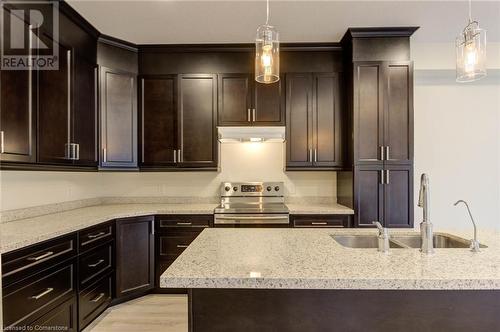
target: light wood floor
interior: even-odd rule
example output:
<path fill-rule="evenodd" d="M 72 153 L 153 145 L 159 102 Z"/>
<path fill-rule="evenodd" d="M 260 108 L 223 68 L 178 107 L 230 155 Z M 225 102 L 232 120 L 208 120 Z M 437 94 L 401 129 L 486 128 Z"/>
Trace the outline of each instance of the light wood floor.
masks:
<path fill-rule="evenodd" d="M 157 332 L 188 332 L 188 303 L 186 295 L 165 295 L 155 294 L 149 295 L 109 308 L 84 330 L 84 332 Z"/>

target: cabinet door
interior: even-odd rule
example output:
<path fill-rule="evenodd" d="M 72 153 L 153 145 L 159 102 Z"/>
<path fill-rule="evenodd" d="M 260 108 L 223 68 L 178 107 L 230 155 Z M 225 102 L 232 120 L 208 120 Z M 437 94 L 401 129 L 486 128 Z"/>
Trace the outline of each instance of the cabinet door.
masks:
<path fill-rule="evenodd" d="M 244 126 L 251 125 L 251 101 L 252 77 L 247 74 L 220 74 L 218 80 L 219 84 L 218 103 L 218 124 L 221 126 Z"/>
<path fill-rule="evenodd" d="M 72 114 L 71 118 L 72 124 L 71 142 L 78 145 L 78 152 L 75 158 L 74 164 L 94 166 L 97 165 L 97 112 L 98 108 L 97 93 L 97 65 L 81 56 L 75 55 L 75 67 L 74 87 L 73 91 L 74 101 L 72 107 Z"/>
<path fill-rule="evenodd" d="M 35 122 L 36 116 L 33 112 L 36 102 L 36 72 L 29 70 L 0 70 L 0 88 L 1 92 L 0 101 L 0 161 L 31 162 L 36 162 L 35 129 Z M 22 40 L 27 41 L 24 37 L 28 35 L 28 25 L 21 19 L 14 15 L 9 15 L 10 4 L 2 3 L 2 8 L 1 13 L 4 17 L 5 21 L 2 28 L 6 29 L 2 35 L 5 54 L 9 54 L 8 48 L 11 44 L 11 39 L 18 41 Z M 25 50 L 20 49 L 16 49 L 16 54 L 22 53 L 29 55 L 30 50 L 24 42 Z M 12 29 L 13 26 L 20 26 L 25 27 L 22 29 Z M 16 6 L 24 7 L 16 3 Z"/>
<path fill-rule="evenodd" d="M 154 287 L 154 246 L 153 223 L 154 217 L 139 217 L 133 218 L 118 219 L 116 222 L 116 296 L 118 299 L 123 298 L 130 298 L 141 295 Z"/>
<path fill-rule="evenodd" d="M 42 70 L 38 72 L 39 81 L 38 82 L 38 161 L 42 163 L 72 164 L 72 162 L 67 154 L 67 147 L 71 140 L 71 85 L 73 84 L 72 67 L 73 58 L 71 49 L 59 43 L 59 70 Z"/>
<path fill-rule="evenodd" d="M 354 64 L 354 91 L 354 98 L 353 102 L 354 114 L 354 162 L 359 165 L 364 164 L 382 164 L 382 149 L 384 144 L 383 137 L 384 105 L 383 100 L 384 82 L 382 62 L 362 62 Z"/>
<path fill-rule="evenodd" d="M 384 223 L 385 227 L 413 227 L 413 173 L 412 166 L 386 166 L 384 180 Z"/>
<path fill-rule="evenodd" d="M 101 149 L 101 167 L 130 168 L 137 167 L 137 121 L 136 98 L 136 75 L 132 73 L 101 67 Z"/>
<path fill-rule="evenodd" d="M 385 67 L 386 97 L 386 101 L 384 117 L 384 134 L 385 156 L 386 164 L 411 164 L 413 160 L 413 70 L 411 62 L 391 62 Z"/>
<path fill-rule="evenodd" d="M 340 123 L 342 114 L 341 109 L 339 87 L 339 78 L 337 73 L 326 73 L 322 74 L 314 74 L 313 97 L 313 146 L 314 152 L 313 154 L 314 166 L 331 166 L 329 167 L 341 166 L 341 128 Z"/>
<path fill-rule="evenodd" d="M 375 166 L 363 166 L 355 167 L 354 189 L 355 193 L 354 201 L 356 214 L 355 215 L 355 227 L 374 227 L 372 223 L 374 221 L 384 222 L 383 205 L 384 199 L 383 194 L 383 186 L 382 182 L 383 178 L 383 170 L 382 166 L 373 165 Z"/>
<path fill-rule="evenodd" d="M 147 166 L 172 166 L 177 157 L 175 155 L 178 148 L 177 141 L 177 79 L 175 75 L 170 76 L 144 77 L 141 81 L 141 154 L 141 164 Z"/>
<path fill-rule="evenodd" d="M 298 167 L 311 166 L 313 161 L 312 150 L 312 80 L 311 74 L 286 74 L 286 125 L 287 167 Z"/>
<path fill-rule="evenodd" d="M 217 115 L 217 75 L 207 74 L 190 74 L 180 76 L 178 104 L 178 108 L 180 123 L 180 157 L 179 159 L 181 166 L 190 167 L 213 167 L 217 166 L 217 135 L 216 131 Z"/>
<path fill-rule="evenodd" d="M 254 86 L 254 101 L 252 119 L 254 125 L 261 126 L 280 126 L 285 125 L 285 111 L 282 102 L 282 97 L 281 93 L 282 82 L 281 78 L 278 82 L 267 84 L 253 82 Z"/>

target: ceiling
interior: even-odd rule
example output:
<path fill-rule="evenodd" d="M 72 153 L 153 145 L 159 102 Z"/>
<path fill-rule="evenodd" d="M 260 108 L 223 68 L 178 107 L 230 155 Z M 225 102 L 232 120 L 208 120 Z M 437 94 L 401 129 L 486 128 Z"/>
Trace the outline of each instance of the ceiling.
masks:
<path fill-rule="evenodd" d="M 70 4 L 102 33 L 138 44 L 216 43 L 240 43 L 253 42 L 256 27 L 265 22 L 265 1 L 246 1 L 242 0 L 216 1 L 166 0 L 162 1 L 78 0 L 67 0 Z M 467 23 L 468 6 L 466 1 L 404 1 L 295 1 L 271 0 L 271 12 L 270 23 L 280 31 L 280 40 L 286 42 L 338 42 L 348 27 L 387 26 L 421 26 L 414 36 L 414 40 L 420 42 L 451 42 Z M 472 6 L 473 17 L 479 21 L 482 28 L 487 29 L 489 42 L 500 42 L 500 0 L 492 1 L 473 1 Z"/>

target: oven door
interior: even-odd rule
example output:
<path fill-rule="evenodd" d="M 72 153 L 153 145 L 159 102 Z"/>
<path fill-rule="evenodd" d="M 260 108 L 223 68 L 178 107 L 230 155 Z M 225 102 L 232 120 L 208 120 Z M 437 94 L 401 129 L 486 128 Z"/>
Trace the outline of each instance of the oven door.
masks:
<path fill-rule="evenodd" d="M 214 227 L 244 227 L 248 228 L 257 227 L 288 227 L 290 226 L 288 214 L 214 214 Z"/>

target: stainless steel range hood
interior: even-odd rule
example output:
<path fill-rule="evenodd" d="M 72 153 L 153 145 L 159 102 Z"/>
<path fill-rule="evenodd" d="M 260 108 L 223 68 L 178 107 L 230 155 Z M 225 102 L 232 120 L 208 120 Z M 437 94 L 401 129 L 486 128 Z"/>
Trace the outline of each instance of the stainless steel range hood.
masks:
<path fill-rule="evenodd" d="M 265 127 L 248 127 L 218 127 L 218 138 L 221 143 L 248 142 L 284 142 L 285 138 L 285 126 Z"/>

